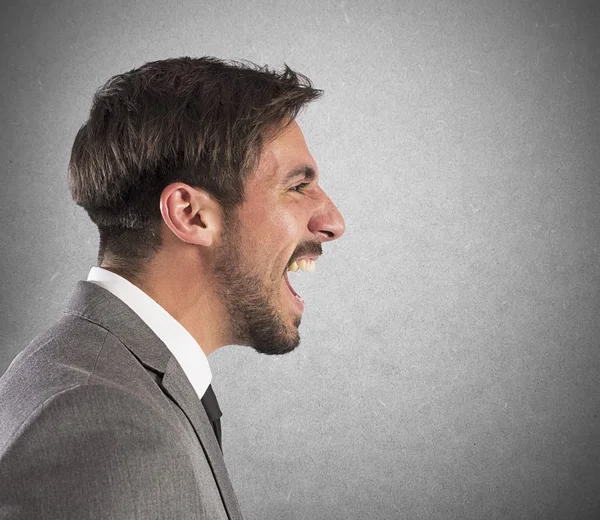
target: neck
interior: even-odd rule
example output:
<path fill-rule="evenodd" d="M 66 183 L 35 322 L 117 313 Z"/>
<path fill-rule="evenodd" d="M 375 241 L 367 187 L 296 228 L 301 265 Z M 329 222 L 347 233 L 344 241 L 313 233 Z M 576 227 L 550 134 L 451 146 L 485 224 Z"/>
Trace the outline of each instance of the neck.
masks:
<path fill-rule="evenodd" d="M 185 328 L 194 338 L 207 356 L 220 347 L 231 343 L 226 332 L 226 310 L 210 282 L 210 274 L 189 258 L 177 257 L 166 252 L 160 252 L 145 266 L 143 271 L 133 279 L 104 263 L 100 266 L 126 278 L 153 299 Z"/>

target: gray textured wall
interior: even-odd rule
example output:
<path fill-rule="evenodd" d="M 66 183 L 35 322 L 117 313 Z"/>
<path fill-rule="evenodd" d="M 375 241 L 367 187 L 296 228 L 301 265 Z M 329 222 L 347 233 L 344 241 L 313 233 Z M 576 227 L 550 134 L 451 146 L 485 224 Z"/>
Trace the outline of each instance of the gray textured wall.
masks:
<path fill-rule="evenodd" d="M 328 246 L 315 274 L 296 277 L 308 305 L 302 327 L 303 343 L 295 353 L 275 360 L 240 347 L 225 348 L 210 357 L 223 410 L 226 460 L 247 519 L 513 519 L 592 518 L 600 513 L 600 321 L 600 237 L 600 8 L 598 2 L 559 1 L 441 0 L 305 2 L 254 0 L 248 2 L 27 0 L 2 3 L 0 104 L 2 261 L 0 373 L 22 347 L 60 315 L 73 286 L 95 262 L 97 235 L 83 212 L 70 203 L 65 173 L 73 137 L 86 116 L 94 90 L 110 76 L 154 59 L 183 55 L 243 58 L 276 66 L 286 63 L 310 76 L 327 93 L 300 121 L 322 174 L 322 182 L 346 218 L 345 238 Z"/>

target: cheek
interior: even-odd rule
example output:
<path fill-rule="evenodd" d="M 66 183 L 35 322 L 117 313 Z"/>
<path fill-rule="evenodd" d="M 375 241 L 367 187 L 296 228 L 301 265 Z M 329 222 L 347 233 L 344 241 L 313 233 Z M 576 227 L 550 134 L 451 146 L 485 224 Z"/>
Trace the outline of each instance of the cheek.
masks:
<path fill-rule="evenodd" d="M 279 281 L 286 266 L 300 239 L 299 224 L 297 217 L 286 212 L 277 212 L 269 216 L 269 220 L 261 225 L 261 233 L 258 244 L 259 244 L 261 260 L 267 271 L 271 274 L 273 281 Z"/>
<path fill-rule="evenodd" d="M 274 251 L 282 250 L 289 251 L 289 248 L 295 248 L 302 234 L 301 229 L 301 218 L 297 213 L 290 211 L 280 211 L 273 215 L 271 226 Z"/>
<path fill-rule="evenodd" d="M 243 237 L 244 241 L 244 250 L 253 257 L 265 262 L 269 267 L 281 262 L 281 258 L 285 257 L 282 261 L 287 261 L 300 240 L 302 235 L 302 220 L 303 216 L 302 209 L 299 205 L 293 203 L 285 207 L 276 207 L 275 201 L 266 201 L 262 204 L 256 205 L 253 210 L 245 213 L 244 217 L 245 221 Z"/>

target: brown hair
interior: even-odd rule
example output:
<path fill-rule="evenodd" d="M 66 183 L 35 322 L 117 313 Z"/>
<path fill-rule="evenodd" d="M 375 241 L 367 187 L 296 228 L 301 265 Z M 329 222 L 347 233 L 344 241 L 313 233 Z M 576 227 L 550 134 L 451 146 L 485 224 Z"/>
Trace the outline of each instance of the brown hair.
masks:
<path fill-rule="evenodd" d="M 107 254 L 120 266 L 123 274 L 135 275 L 141 264 L 161 247 L 159 197 L 165 187 L 174 182 L 182 182 L 206 191 L 218 200 L 226 214 L 244 201 L 245 182 L 257 165 L 263 144 L 297 116 L 304 105 L 320 96 L 322 91 L 314 88 L 307 77 L 292 70 L 286 65 L 281 73 L 248 62 L 226 61 L 210 57 L 194 58 L 184 57 L 152 62 L 112 78 L 96 92 L 88 119 L 75 138 L 69 166 L 69 185 L 74 201 L 84 208 L 98 228 L 100 236 L 99 264 Z"/>

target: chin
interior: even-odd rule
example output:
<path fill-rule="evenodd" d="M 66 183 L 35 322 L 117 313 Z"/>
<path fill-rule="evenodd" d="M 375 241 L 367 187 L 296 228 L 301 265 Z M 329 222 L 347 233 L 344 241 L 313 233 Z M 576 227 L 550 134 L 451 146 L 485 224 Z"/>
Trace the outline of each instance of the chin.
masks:
<path fill-rule="evenodd" d="M 293 326 L 284 327 L 285 331 L 280 328 L 275 334 L 273 330 L 269 336 L 270 337 L 254 338 L 258 341 L 253 341 L 251 345 L 257 352 L 268 355 L 282 355 L 294 351 L 300 344 L 300 335 L 298 330 L 301 320 L 300 316 L 293 316 Z"/>
<path fill-rule="evenodd" d="M 283 348 L 279 345 L 275 346 L 276 345 L 263 344 L 259 346 L 253 346 L 252 348 L 258 353 L 267 355 L 272 356 L 278 356 L 287 354 L 295 350 L 299 346 L 300 342 L 295 344 L 287 345 Z"/>

